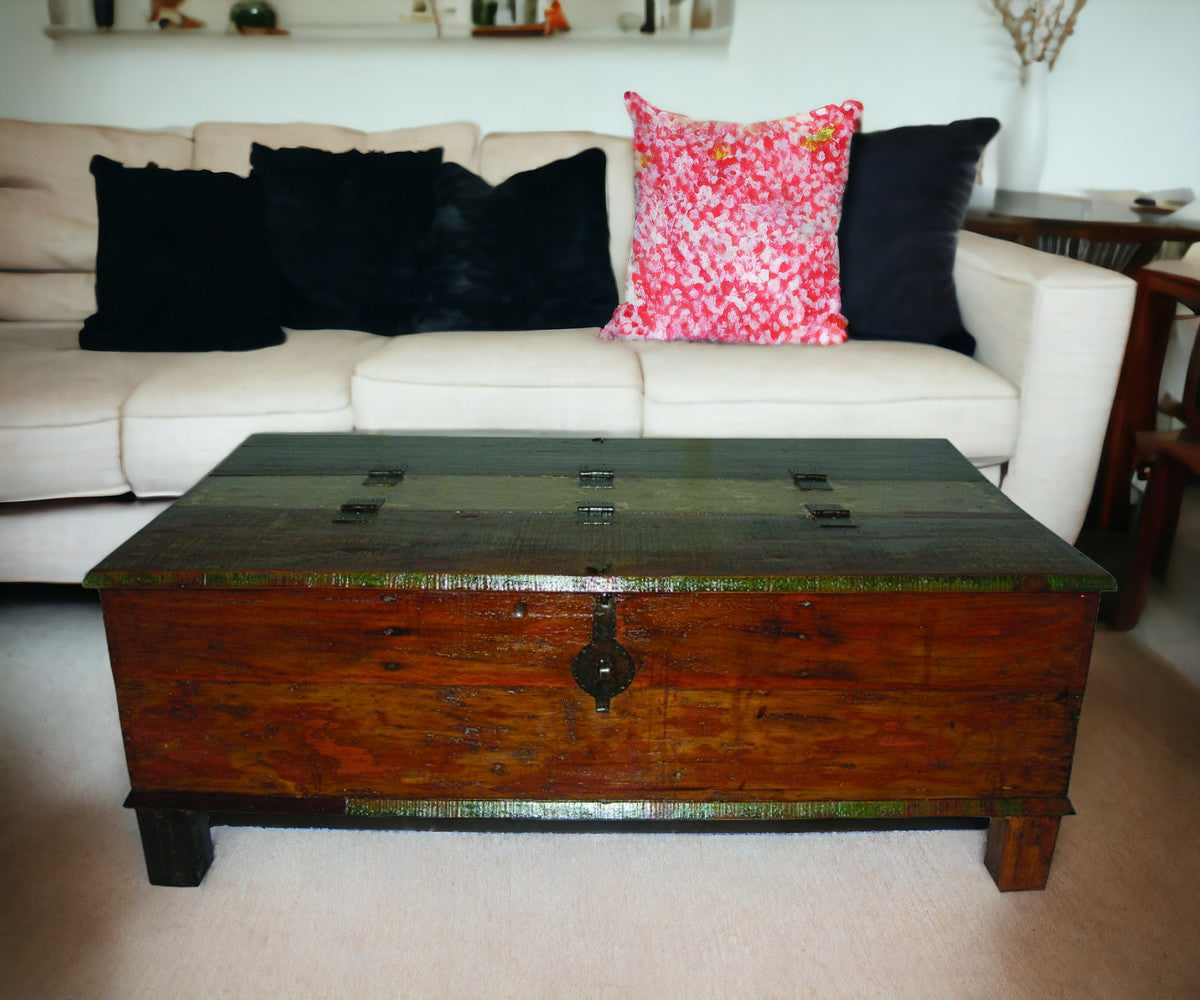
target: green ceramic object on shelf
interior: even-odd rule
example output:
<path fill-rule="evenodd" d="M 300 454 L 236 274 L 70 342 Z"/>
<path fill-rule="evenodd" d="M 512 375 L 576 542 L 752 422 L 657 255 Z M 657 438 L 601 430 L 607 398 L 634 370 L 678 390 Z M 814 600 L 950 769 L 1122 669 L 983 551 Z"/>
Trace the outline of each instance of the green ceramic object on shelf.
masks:
<path fill-rule="evenodd" d="M 272 5 L 264 0 L 240 0 L 233 4 L 230 13 L 230 20 L 239 29 L 251 28 L 264 29 L 272 29 L 276 27 L 277 20 L 276 13 Z"/>

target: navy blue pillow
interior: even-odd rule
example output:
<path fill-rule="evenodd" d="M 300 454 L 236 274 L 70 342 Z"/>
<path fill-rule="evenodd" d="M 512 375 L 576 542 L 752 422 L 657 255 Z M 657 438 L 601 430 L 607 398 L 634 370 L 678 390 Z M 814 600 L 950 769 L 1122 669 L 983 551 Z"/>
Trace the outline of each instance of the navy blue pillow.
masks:
<path fill-rule="evenodd" d="M 433 262 L 426 275 L 427 299 L 415 325 L 417 330 L 514 330 L 588 327 L 607 324 L 618 302 L 618 293 L 610 257 L 605 181 L 606 159 L 603 150 L 591 147 L 575 155 L 514 175 L 495 187 L 457 164 L 442 164 L 436 186 L 436 209 L 431 236 Z"/>
<path fill-rule="evenodd" d="M 963 326 L 952 274 L 959 230 L 964 221 L 981 153 L 1000 127 L 995 118 L 977 118 L 940 125 L 913 126 L 854 135 L 839 233 L 841 304 L 851 338 L 913 341 L 946 347 L 971 355 L 976 341 Z"/>
<path fill-rule="evenodd" d="M 181 351 L 248 350 L 282 343 L 285 337 L 278 320 L 277 277 L 271 260 L 257 184 L 236 174 L 128 166 L 96 154 L 89 164 L 95 181 L 99 222 L 96 273 L 97 312 L 86 319 L 78 337 L 81 348 L 100 351 Z"/>
<path fill-rule="evenodd" d="M 409 152 L 332 152 L 305 147 L 274 149 L 253 143 L 251 153 L 252 177 L 259 179 L 264 193 L 266 222 L 274 257 L 283 278 L 282 324 L 297 329 L 351 329 L 386 335 L 412 333 L 414 313 L 423 300 L 423 273 L 429 262 L 429 233 L 434 213 L 434 185 L 442 159 L 442 148 Z"/>

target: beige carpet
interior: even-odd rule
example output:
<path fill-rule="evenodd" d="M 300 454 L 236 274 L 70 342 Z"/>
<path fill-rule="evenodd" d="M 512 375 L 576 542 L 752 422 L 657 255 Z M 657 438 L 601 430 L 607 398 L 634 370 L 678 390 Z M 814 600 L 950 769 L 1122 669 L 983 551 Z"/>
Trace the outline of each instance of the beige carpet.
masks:
<path fill-rule="evenodd" d="M 134 816 L 120 806 L 127 786 L 99 610 L 87 598 L 54 592 L 7 596 L 0 608 L 0 998 L 63 998 L 636 998 L 773 997 L 1196 998 L 1200 984 L 1200 691 L 1128 635 L 1100 633 L 1086 697 L 1071 792 L 1078 815 L 1064 821 L 1048 890 L 1000 895 L 983 867 L 984 831 L 977 829 L 733 835 L 368 832 L 214 827 L 215 863 L 199 889 L 153 888 L 146 883 Z"/>

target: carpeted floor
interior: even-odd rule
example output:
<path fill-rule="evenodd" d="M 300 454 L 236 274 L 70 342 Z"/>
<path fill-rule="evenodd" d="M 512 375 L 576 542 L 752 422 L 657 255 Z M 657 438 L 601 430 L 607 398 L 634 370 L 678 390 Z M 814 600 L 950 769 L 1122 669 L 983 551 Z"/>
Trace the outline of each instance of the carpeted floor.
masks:
<path fill-rule="evenodd" d="M 83 591 L 6 591 L 0 604 L 0 999 L 217 998 L 697 998 L 712 997 L 1061 998 L 1193 998 L 1200 995 L 1200 689 L 1150 647 L 1155 635 L 1099 632 L 1084 708 L 1070 795 L 1078 814 L 1064 820 L 1048 889 L 1039 893 L 999 894 L 982 864 L 985 833 L 979 828 L 734 835 L 491 833 L 214 828 L 216 860 L 200 889 L 167 889 L 147 885 L 134 816 L 120 806 L 128 787 L 99 609 Z M 1182 643 L 1168 592 L 1157 588 L 1147 618 Z M 1193 578 L 1196 560 L 1172 569 Z"/>

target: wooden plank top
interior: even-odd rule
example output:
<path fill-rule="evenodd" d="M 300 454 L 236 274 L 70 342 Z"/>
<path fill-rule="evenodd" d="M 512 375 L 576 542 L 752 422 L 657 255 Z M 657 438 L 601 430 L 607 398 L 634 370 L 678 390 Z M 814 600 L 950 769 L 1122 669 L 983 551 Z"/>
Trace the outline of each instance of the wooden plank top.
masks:
<path fill-rule="evenodd" d="M 845 592 L 921 590 L 1098 592 L 1114 586 L 1107 573 L 1017 508 L 944 440 L 761 440 L 412 437 L 344 434 L 269 434 L 252 436 L 191 491 L 97 566 L 84 581 L 88 587 L 269 586 L 582 591 L 734 591 Z"/>

